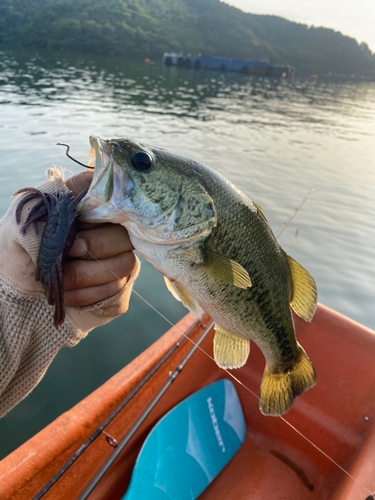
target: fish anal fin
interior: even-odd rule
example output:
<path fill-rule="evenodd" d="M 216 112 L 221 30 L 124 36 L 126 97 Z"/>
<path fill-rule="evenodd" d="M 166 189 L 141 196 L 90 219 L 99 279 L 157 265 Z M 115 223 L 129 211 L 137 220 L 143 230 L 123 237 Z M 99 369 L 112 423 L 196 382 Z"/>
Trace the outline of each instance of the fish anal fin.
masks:
<path fill-rule="evenodd" d="M 224 368 L 238 368 L 244 365 L 246 362 L 250 352 L 250 340 L 247 340 L 227 332 L 216 324 L 215 325 L 214 348 L 214 358 L 219 367 Z"/>
<path fill-rule="evenodd" d="M 218 253 L 212 251 L 204 250 L 204 264 L 197 264 L 201 268 L 209 275 L 215 279 L 222 281 L 233 286 L 246 289 L 246 288 L 251 287 L 251 282 L 249 274 L 243 266 L 236 262 Z"/>
<path fill-rule="evenodd" d="M 290 305 L 291 307 L 297 315 L 306 321 L 311 322 L 317 306 L 317 290 L 315 282 L 311 275 L 299 264 L 294 259 L 287 255 L 288 264 L 291 272 L 292 282 L 292 291 L 290 301 Z"/>
<path fill-rule="evenodd" d="M 182 303 L 193 315 L 202 320 L 202 315 L 198 301 L 188 292 L 186 290 L 183 286 L 176 282 L 172 282 L 166 277 L 164 277 L 166 284 L 168 289 L 176 299 Z"/>
<path fill-rule="evenodd" d="M 316 375 L 313 367 L 304 350 L 300 347 L 300 354 L 293 366 L 284 372 L 272 373 L 266 366 L 261 384 L 259 404 L 260 410 L 264 415 L 280 416 L 286 413 L 292 406 L 296 397 L 315 385 L 316 381 Z"/>

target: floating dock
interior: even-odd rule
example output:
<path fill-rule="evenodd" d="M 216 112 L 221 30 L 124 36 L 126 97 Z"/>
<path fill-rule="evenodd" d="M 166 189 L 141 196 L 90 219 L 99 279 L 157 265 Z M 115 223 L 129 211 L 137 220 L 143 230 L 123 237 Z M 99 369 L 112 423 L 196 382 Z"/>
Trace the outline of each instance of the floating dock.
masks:
<path fill-rule="evenodd" d="M 216 70 L 224 72 L 228 71 L 261 76 L 291 78 L 294 74 L 294 68 L 287 66 L 275 66 L 265 62 L 250 61 L 230 59 L 215 57 L 199 56 L 190 55 L 186 56 L 170 53 L 165 53 L 163 56 L 163 63 L 168 66 L 174 66 L 182 68 L 189 68 L 198 70 L 202 69 L 209 70 Z"/>

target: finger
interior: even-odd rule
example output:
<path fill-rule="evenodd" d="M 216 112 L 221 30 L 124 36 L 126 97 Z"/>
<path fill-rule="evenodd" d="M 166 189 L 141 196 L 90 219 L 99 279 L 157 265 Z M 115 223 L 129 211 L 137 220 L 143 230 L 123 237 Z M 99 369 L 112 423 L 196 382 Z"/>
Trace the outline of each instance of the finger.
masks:
<path fill-rule="evenodd" d="M 114 256 L 134 249 L 133 245 L 131 244 L 127 230 L 122 226 L 118 224 L 109 224 L 98 229 L 91 229 L 78 232 L 74 243 L 68 254 L 70 257 L 88 259 L 102 259 Z"/>
<path fill-rule="evenodd" d="M 94 260 L 74 260 L 64 262 L 64 291 L 72 290 L 99 285 L 125 278 L 133 271 L 136 265 L 136 258 L 133 252 L 126 252 L 119 255 L 98 261 Z"/>
<path fill-rule="evenodd" d="M 68 179 L 66 182 L 67 187 L 73 192 L 74 198 L 85 189 L 89 187 L 91 183 L 93 176 L 93 171 L 85 171 Z"/>
<path fill-rule="evenodd" d="M 128 278 L 123 278 L 122 280 L 118 280 L 108 283 L 91 287 L 67 291 L 64 294 L 64 303 L 66 306 L 77 307 L 83 307 L 92 305 L 107 299 L 117 294 L 126 284 Z"/>
<path fill-rule="evenodd" d="M 89 187 L 92 181 L 93 176 L 93 172 L 87 170 L 70 178 L 66 182 L 67 187 L 73 192 L 74 198 L 85 189 Z M 92 224 L 80 222 L 79 217 L 76 221 L 79 227 L 83 229 L 95 227 L 102 227 L 104 223 Z"/>

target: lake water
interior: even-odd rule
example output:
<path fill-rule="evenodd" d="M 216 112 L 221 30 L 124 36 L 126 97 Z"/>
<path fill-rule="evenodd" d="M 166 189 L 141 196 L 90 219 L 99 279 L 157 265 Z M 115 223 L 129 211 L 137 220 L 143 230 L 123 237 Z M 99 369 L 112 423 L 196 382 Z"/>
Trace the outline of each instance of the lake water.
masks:
<path fill-rule="evenodd" d="M 321 302 L 370 327 L 375 329 L 375 83 L 296 80 L 292 82 L 213 72 L 199 72 L 162 67 L 159 63 L 150 66 L 121 59 L 95 59 L 48 53 L 1 51 L 0 59 L 0 215 L 6 212 L 12 193 L 21 187 L 36 186 L 43 180 L 45 170 L 54 164 L 78 174 L 80 167 L 66 158 L 65 149 L 54 145 L 54 141 L 69 142 L 73 157 L 85 162 L 89 151 L 88 135 L 98 135 L 105 138 L 126 136 L 194 158 L 220 171 L 262 207 L 273 229 L 277 231 L 310 190 L 315 187 L 315 192 L 279 239 L 285 250 L 311 272 L 317 283 Z M 129 312 L 109 325 L 94 331 L 74 349 L 63 349 L 52 364 L 43 380 L 31 395 L 0 421 L 0 459 L 6 455 L 109 378 L 161 335 L 170 326 L 137 297 L 133 295 Z M 135 289 L 174 323 L 187 312 L 166 290 L 163 279 L 148 263 L 144 263 Z"/>

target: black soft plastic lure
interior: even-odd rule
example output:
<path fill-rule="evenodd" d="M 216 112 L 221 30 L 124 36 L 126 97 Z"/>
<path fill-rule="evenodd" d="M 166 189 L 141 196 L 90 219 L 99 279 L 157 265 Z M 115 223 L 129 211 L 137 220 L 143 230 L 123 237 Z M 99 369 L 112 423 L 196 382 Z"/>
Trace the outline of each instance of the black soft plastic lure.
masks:
<path fill-rule="evenodd" d="M 87 188 L 74 198 L 71 191 L 52 193 L 45 193 L 35 188 L 24 188 L 13 194 L 30 193 L 20 200 L 16 210 L 16 222 L 20 224 L 22 210 L 29 201 L 40 198 L 39 202 L 32 207 L 21 229 L 21 233 L 25 235 L 28 227 L 34 223 L 36 233 L 38 233 L 38 222 L 42 220 L 46 221 L 42 236 L 37 260 L 36 281 L 40 281 L 43 288 L 47 291 L 48 303 L 55 306 L 54 319 L 54 325 L 58 331 L 65 320 L 64 292 L 62 264 L 75 239 L 76 231 L 75 220 L 79 214 L 75 210 L 78 204 L 87 192 Z"/>

